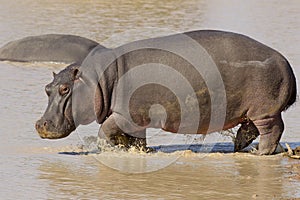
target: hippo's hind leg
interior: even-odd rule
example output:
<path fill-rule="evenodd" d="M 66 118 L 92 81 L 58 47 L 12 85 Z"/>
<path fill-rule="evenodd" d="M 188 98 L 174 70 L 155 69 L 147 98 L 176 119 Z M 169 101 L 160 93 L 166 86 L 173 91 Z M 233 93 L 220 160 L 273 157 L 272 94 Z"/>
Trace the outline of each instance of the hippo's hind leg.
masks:
<path fill-rule="evenodd" d="M 281 117 L 281 113 L 275 115 L 267 117 L 267 118 L 255 120 L 253 121 L 255 125 L 259 131 L 260 135 L 260 139 L 259 143 L 258 150 L 255 154 L 262 155 L 267 155 L 272 154 L 274 153 L 279 142 L 284 129 L 284 125 Z"/>
<path fill-rule="evenodd" d="M 126 148 L 130 148 L 130 147 L 134 146 L 141 150 L 146 151 L 146 129 L 140 130 L 136 128 L 129 122 L 122 117 L 121 116 L 112 114 L 112 115 L 105 120 L 100 129 L 99 134 L 99 139 L 103 141 L 103 140 L 111 146 L 120 145 Z"/>
<path fill-rule="evenodd" d="M 243 149 L 252 143 L 252 141 L 256 139 L 259 135 L 259 132 L 257 128 L 254 124 L 250 119 L 248 119 L 241 123 L 241 127 L 238 129 L 236 137 L 234 143 L 234 150 L 235 152 L 239 151 Z"/>

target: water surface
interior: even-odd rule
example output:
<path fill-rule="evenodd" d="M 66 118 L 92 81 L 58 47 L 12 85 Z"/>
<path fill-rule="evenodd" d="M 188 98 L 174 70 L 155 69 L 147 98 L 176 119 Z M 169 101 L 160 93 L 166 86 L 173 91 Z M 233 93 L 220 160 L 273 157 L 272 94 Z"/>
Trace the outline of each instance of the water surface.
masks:
<path fill-rule="evenodd" d="M 292 160 L 281 155 L 258 157 L 243 153 L 231 153 L 230 137 L 209 136 L 206 141 L 228 142 L 219 148 L 220 153 L 195 153 L 188 151 L 161 153 L 146 155 L 134 152 L 128 153 L 121 152 L 104 154 L 72 155 L 58 152 L 79 152 L 83 136 L 97 136 L 98 126 L 82 127 L 65 139 L 54 141 L 40 139 L 34 129 L 34 123 L 42 115 L 47 103 L 47 98 L 44 92 L 44 85 L 52 80 L 51 72 L 62 70 L 62 65 L 50 64 L 17 64 L 1 62 L 0 85 L 0 133 L 1 137 L 0 146 L 1 153 L 0 158 L 0 195 L 1 199 L 204 199 L 279 199 L 300 198 L 300 160 Z M 234 31 L 248 35 L 278 50 L 287 57 L 293 67 L 296 77 L 300 77 L 300 1 L 292 0 L 287 2 L 262 0 L 246 1 L 231 0 L 227 1 L 215 0 L 129 1 L 89 1 L 69 0 L 45 2 L 40 0 L 36 1 L 31 0 L 15 1 L 2 0 L 0 10 L 0 45 L 26 36 L 53 33 L 75 34 L 95 40 L 108 47 L 115 47 L 130 41 L 178 32 L 200 29 L 218 29 Z M 297 104 L 284 113 L 285 131 L 281 141 L 290 143 L 295 146 L 300 144 L 300 108 Z M 107 167 L 100 162 L 103 160 L 119 168 L 128 169 L 144 169 L 149 166 L 154 169 L 171 160 L 172 164 L 162 169 L 153 172 L 136 174 L 122 172 Z M 154 145 L 167 144 L 168 134 L 160 137 L 148 137 L 150 144 Z M 178 143 L 185 143 L 189 138 L 178 136 Z M 155 130 L 149 133 L 155 136 Z"/>

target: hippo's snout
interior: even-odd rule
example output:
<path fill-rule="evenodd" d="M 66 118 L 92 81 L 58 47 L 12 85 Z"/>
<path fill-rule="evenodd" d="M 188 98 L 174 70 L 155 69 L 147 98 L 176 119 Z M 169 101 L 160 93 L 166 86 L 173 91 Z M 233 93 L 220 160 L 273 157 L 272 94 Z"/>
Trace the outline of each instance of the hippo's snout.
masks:
<path fill-rule="evenodd" d="M 41 138 L 50 138 L 50 136 L 51 132 L 47 131 L 49 130 L 49 126 L 51 123 L 52 122 L 43 118 L 42 118 L 40 119 L 36 122 L 35 127 Z"/>
<path fill-rule="evenodd" d="M 42 119 L 41 119 L 37 121 L 35 125 L 36 130 L 39 131 L 41 129 L 43 129 L 47 127 L 48 126 L 48 122 L 46 120 Z"/>
<path fill-rule="evenodd" d="M 44 139 L 56 139 L 63 138 L 69 135 L 75 128 L 72 128 L 74 127 L 70 125 L 64 126 L 63 125 L 61 129 L 57 128 L 53 122 L 53 121 L 45 119 L 43 116 L 42 118 L 37 121 L 35 125 L 35 127 L 40 137 Z M 66 127 L 68 128 L 63 128 Z"/>

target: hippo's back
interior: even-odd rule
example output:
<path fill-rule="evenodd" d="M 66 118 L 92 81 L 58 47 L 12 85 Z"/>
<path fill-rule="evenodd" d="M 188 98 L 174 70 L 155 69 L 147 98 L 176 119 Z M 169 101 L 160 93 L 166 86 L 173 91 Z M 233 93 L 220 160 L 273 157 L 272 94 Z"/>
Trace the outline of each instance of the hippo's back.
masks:
<path fill-rule="evenodd" d="M 4 60 L 24 62 L 37 61 L 46 61 L 71 63 L 76 62 L 81 63 L 83 60 L 93 48 L 99 45 L 97 42 L 78 36 L 73 35 L 53 34 L 46 34 L 48 35 L 32 36 L 13 41 L 7 44 L 0 48 L 0 60 Z"/>
<path fill-rule="evenodd" d="M 200 44 L 210 55 L 215 61 L 215 62 L 227 60 L 232 62 L 241 61 L 247 61 L 256 60 L 263 61 L 275 54 L 280 55 L 277 51 L 249 37 L 241 34 L 230 32 L 221 31 L 213 30 L 202 30 L 200 31 L 194 31 L 185 33 L 185 35 L 189 36 Z"/>

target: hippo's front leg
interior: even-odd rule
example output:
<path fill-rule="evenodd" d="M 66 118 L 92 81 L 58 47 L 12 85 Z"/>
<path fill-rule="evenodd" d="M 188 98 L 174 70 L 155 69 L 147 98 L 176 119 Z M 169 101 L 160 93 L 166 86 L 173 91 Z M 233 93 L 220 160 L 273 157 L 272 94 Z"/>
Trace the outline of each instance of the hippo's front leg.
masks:
<path fill-rule="evenodd" d="M 99 137 L 101 141 L 105 140 L 110 146 L 120 145 L 126 148 L 129 148 L 133 146 L 145 151 L 146 151 L 146 129 L 142 129 L 138 128 L 130 123 L 130 122 L 120 115 L 116 114 L 112 114 L 104 121 L 101 127 L 99 133 Z"/>
<path fill-rule="evenodd" d="M 255 154 L 262 155 L 267 155 L 272 154 L 274 153 L 279 142 L 283 131 L 284 129 L 284 125 L 281 117 L 281 113 L 264 119 L 261 119 L 253 121 L 255 125 L 258 129 L 260 134 L 260 139 L 259 143 L 258 150 Z"/>
<path fill-rule="evenodd" d="M 246 120 L 246 121 L 242 123 L 240 128 L 238 129 L 236 137 L 234 143 L 234 152 L 237 152 L 243 149 L 252 143 L 252 141 L 256 139 L 259 135 L 259 131 L 252 121 L 249 119 Z"/>

